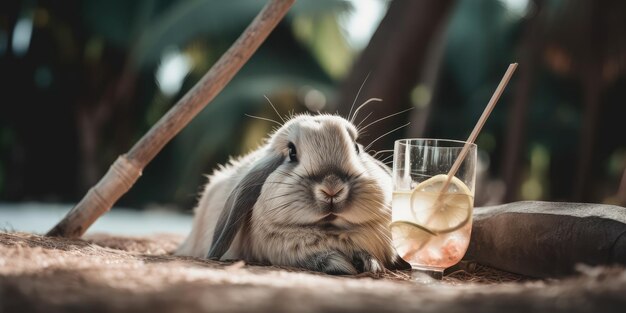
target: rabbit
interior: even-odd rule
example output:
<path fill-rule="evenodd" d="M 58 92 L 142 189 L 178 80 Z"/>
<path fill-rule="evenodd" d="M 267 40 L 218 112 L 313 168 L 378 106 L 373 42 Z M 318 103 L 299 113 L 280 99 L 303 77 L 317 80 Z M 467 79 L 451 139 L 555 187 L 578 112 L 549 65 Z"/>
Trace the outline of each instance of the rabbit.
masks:
<path fill-rule="evenodd" d="M 192 230 L 175 254 L 214 259 L 242 259 L 249 262 L 301 268 L 332 274 L 356 274 L 364 272 L 379 272 L 387 269 L 409 269 L 410 265 L 399 257 L 392 245 L 389 229 L 392 180 L 389 168 L 365 152 L 357 141 L 358 129 L 349 121 L 340 116 L 327 114 L 313 115 L 295 115 L 270 135 L 260 148 L 239 159 L 231 159 L 228 165 L 219 167 L 209 178 L 195 211 Z"/>

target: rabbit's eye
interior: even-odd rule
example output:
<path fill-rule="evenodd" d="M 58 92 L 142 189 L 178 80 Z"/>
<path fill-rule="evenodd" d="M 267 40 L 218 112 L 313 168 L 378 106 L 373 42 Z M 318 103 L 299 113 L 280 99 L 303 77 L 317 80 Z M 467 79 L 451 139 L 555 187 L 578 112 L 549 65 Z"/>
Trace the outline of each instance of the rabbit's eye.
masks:
<path fill-rule="evenodd" d="M 290 161 L 293 162 L 297 162 L 297 151 L 295 146 L 293 143 L 289 142 L 288 147 L 289 151 L 288 152 Z"/>
<path fill-rule="evenodd" d="M 360 152 L 360 149 L 358 143 L 355 142 L 355 149 L 357 154 L 361 153 Z"/>

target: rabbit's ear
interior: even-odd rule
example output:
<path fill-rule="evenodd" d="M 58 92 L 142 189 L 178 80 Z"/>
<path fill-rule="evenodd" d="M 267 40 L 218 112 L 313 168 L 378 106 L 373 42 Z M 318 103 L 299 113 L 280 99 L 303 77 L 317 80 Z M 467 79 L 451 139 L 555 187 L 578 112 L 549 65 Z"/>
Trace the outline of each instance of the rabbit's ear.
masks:
<path fill-rule="evenodd" d="M 278 153 L 273 153 L 260 159 L 242 179 L 233 190 L 226 201 L 225 206 L 217 222 L 210 250 L 207 257 L 211 259 L 220 259 L 228 250 L 237 233 L 241 227 L 247 220 L 260 194 L 263 185 L 268 177 L 283 161 L 283 156 Z"/>

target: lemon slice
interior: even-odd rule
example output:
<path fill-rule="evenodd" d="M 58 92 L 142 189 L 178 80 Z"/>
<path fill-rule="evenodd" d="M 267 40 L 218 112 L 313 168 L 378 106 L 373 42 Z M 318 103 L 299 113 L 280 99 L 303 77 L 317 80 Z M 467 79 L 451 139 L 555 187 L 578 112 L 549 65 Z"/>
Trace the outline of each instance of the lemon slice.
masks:
<path fill-rule="evenodd" d="M 429 241 L 433 237 L 437 235 L 430 230 L 424 227 L 409 221 L 399 220 L 391 223 L 390 226 L 394 247 L 396 251 L 403 259 L 407 260 L 411 259 L 411 256 L 421 250 Z"/>
<path fill-rule="evenodd" d="M 473 204 L 473 196 L 470 190 L 462 181 L 455 177 L 452 178 L 446 191 L 441 194 L 441 189 L 449 176 L 441 174 L 424 181 L 416 186 L 411 195 L 411 209 L 416 221 L 424 228 L 436 234 L 440 234 L 452 232 L 463 227 L 471 220 Z"/>

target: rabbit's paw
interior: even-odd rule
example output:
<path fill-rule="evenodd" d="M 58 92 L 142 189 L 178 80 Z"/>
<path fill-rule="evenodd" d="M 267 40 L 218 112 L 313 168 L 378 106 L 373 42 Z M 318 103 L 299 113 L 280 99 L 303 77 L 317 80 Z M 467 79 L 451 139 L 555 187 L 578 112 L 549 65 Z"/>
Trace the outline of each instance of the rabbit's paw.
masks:
<path fill-rule="evenodd" d="M 303 262 L 302 266 L 307 269 L 322 272 L 333 275 L 353 275 L 359 272 L 354 266 L 352 261 L 343 254 L 336 251 L 319 252 L 312 255 Z"/>
<path fill-rule="evenodd" d="M 373 272 L 375 273 L 384 271 L 384 266 L 375 258 L 370 254 L 364 251 L 360 251 L 355 253 L 354 254 L 352 260 L 353 265 L 359 273 L 368 272 Z"/>

